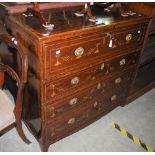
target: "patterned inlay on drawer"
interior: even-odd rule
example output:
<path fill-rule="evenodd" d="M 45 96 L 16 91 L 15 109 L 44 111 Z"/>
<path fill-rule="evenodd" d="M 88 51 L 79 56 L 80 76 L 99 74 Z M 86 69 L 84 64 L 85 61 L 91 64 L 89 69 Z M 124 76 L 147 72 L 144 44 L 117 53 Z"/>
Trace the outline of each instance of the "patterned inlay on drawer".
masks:
<path fill-rule="evenodd" d="M 85 65 L 85 66 L 90 64 L 92 59 L 93 60 L 102 57 L 106 57 L 106 56 L 118 53 L 123 53 L 125 52 L 121 49 L 125 49 L 129 50 L 130 46 L 136 48 L 134 49 L 140 48 L 144 36 L 145 26 L 140 26 L 142 27 L 136 27 L 128 28 L 128 27 L 124 30 L 120 32 L 115 32 L 96 34 L 96 36 L 91 36 L 80 38 L 75 40 L 65 41 L 62 43 L 53 44 L 49 45 L 45 45 L 45 51 L 46 49 L 45 58 L 45 64 L 44 62 L 45 68 L 45 78 L 48 77 L 52 77 L 59 73 L 60 71 L 65 74 L 65 72 L 69 70 L 78 69 L 80 66 Z"/>
<path fill-rule="evenodd" d="M 139 52 L 134 52 L 136 53 L 129 54 L 125 56 L 120 57 L 113 60 L 107 60 L 107 62 L 105 62 L 101 63 L 96 66 L 82 72 L 77 73 L 62 79 L 47 83 L 44 86 L 45 91 L 44 98 L 45 101 L 54 100 L 60 96 L 62 97 L 65 96 L 71 92 L 75 91 L 79 91 L 77 90 L 80 89 L 88 87 L 92 85 L 99 80 L 109 76 L 112 74 L 114 74 L 119 71 L 127 68 L 131 66 L 136 64 L 137 61 L 139 56 Z"/>
<path fill-rule="evenodd" d="M 101 100 L 106 98 L 109 97 L 108 101 L 111 97 L 111 100 L 114 102 L 116 100 L 119 93 L 121 94 L 125 94 L 126 93 L 128 89 L 127 85 L 130 81 L 131 80 L 132 70 L 130 70 L 116 76 L 106 81 L 103 80 L 98 82 L 91 87 L 89 89 L 80 91 L 77 93 L 73 94 L 68 97 L 64 99 L 63 98 L 58 100 L 54 102 L 49 102 L 46 106 L 45 104 L 46 121 L 47 123 L 53 121 L 59 116 L 64 113 L 72 109 L 75 109 L 80 106 L 86 106 L 92 102 L 96 103 L 96 96 L 99 100 L 101 97 Z M 97 102 L 96 104 L 96 108 L 99 106 Z M 117 91 L 117 95 L 116 93 Z"/>
<path fill-rule="evenodd" d="M 85 70 L 82 72 L 77 73 L 66 77 L 67 78 L 62 78 L 62 79 L 47 83 L 46 85 L 45 83 L 45 99 L 46 101 L 57 98 L 57 97 L 65 95 L 71 91 L 78 91 L 78 89 L 79 89 L 90 86 L 98 80 L 105 77 L 108 73 L 108 67 L 106 61 L 105 63 L 103 62 L 87 70 Z"/>
<path fill-rule="evenodd" d="M 130 28 L 126 29 L 125 27 L 125 30 L 121 29 L 121 33 L 119 29 L 117 33 L 108 33 L 109 39 L 109 47 L 113 49 L 115 49 L 120 48 L 118 49 L 125 48 L 129 48 L 129 46 L 134 46 L 135 48 L 141 44 L 142 44 L 144 37 L 146 27 L 144 24 L 143 26 L 139 26 L 134 28 Z"/>
<path fill-rule="evenodd" d="M 63 44 L 49 45 L 45 46 L 46 50 L 45 73 L 46 71 L 45 76 L 49 75 L 49 73 L 52 73 L 56 72 L 60 69 L 63 73 L 65 71 L 61 69 L 63 69 L 69 67 L 72 69 L 73 65 L 78 65 L 74 67 L 80 67 L 81 63 L 85 61 L 86 64 L 90 59 L 93 59 L 102 55 L 103 53 L 103 48 L 108 45 L 106 45 L 106 41 L 107 35 L 102 33 L 103 34 L 91 36 L 81 38 L 80 36 L 79 39 L 78 39 L 65 42 L 64 40 Z M 54 76 L 55 75 L 51 74 L 50 76 Z"/>
<path fill-rule="evenodd" d="M 66 112 L 68 113 L 63 113 L 61 116 L 61 120 L 59 116 L 55 121 L 51 122 L 51 124 L 47 125 L 46 132 L 47 139 L 51 139 L 53 140 L 58 137 L 62 135 L 67 132 L 72 131 L 72 129 L 76 128 L 82 124 L 91 120 L 97 116 L 105 113 L 108 111 L 109 111 L 116 107 L 121 103 L 125 101 L 125 97 L 126 95 L 125 92 L 119 94 L 117 93 L 116 95 L 115 93 L 110 96 L 106 97 L 108 98 L 101 97 L 103 98 L 96 98 L 96 100 L 91 100 L 89 103 L 89 104 L 81 106 L 71 111 Z"/>
<path fill-rule="evenodd" d="M 77 108 L 75 112 L 74 110 L 72 114 L 71 112 L 70 114 L 66 116 L 62 116 L 61 121 L 60 119 L 57 121 L 49 125 L 46 125 L 46 136 L 47 140 L 54 140 L 58 137 L 78 126 L 82 123 L 88 120 L 89 115 L 88 114 L 88 110 L 87 108 L 83 108 L 80 112 Z"/>
<path fill-rule="evenodd" d="M 116 58 L 110 61 L 108 70 L 110 74 L 111 73 L 115 73 L 114 72 L 122 70 L 126 68 L 135 64 L 137 64 L 137 63 L 139 59 L 140 52 L 134 52 L 134 53 L 126 55 L 127 56 L 121 56 L 123 57 Z"/>

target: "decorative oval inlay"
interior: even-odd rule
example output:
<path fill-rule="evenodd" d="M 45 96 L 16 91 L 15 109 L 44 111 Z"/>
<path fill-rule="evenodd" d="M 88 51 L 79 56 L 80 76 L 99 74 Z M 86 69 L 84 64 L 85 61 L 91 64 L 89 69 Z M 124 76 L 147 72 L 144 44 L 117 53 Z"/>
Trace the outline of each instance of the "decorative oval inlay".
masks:
<path fill-rule="evenodd" d="M 74 53 L 76 57 L 77 56 L 78 57 L 83 55 L 84 51 L 84 48 L 82 47 L 80 47 L 76 49 Z"/>
<path fill-rule="evenodd" d="M 77 104 L 78 99 L 76 98 L 74 98 L 69 101 L 69 105 L 73 105 Z"/>
<path fill-rule="evenodd" d="M 68 121 L 68 125 L 73 125 L 75 122 L 75 118 L 70 118 Z"/>
<path fill-rule="evenodd" d="M 115 101 L 117 98 L 116 94 L 115 96 L 114 94 L 111 98 L 111 101 Z"/>
<path fill-rule="evenodd" d="M 115 80 L 115 84 L 119 84 L 121 82 L 121 78 L 120 77 L 116 79 Z"/>
<path fill-rule="evenodd" d="M 74 85 L 78 84 L 80 80 L 80 78 L 79 77 L 75 77 L 71 80 L 71 84 Z"/>
<path fill-rule="evenodd" d="M 132 34 L 128 34 L 127 36 L 126 34 L 126 41 L 129 42 L 132 38 Z"/>
<path fill-rule="evenodd" d="M 124 59 L 120 60 L 120 66 L 122 66 L 126 64 L 126 60 L 123 58 Z"/>

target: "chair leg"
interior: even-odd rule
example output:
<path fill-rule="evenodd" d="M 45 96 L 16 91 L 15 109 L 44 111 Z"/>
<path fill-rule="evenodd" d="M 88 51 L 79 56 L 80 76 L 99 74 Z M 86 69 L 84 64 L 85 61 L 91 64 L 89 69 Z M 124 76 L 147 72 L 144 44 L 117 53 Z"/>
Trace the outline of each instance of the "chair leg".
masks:
<path fill-rule="evenodd" d="M 16 121 L 16 128 L 19 135 L 25 143 L 30 144 L 31 143 L 27 138 L 24 133 L 22 128 L 22 124 L 21 119 L 17 120 Z M 16 118 L 19 119 L 17 117 L 19 117 L 17 113 L 17 116 Z"/>
<path fill-rule="evenodd" d="M 23 131 L 22 126 L 21 116 L 22 114 L 22 105 L 23 101 L 22 103 L 23 97 L 23 89 L 24 85 L 22 84 L 20 84 L 18 90 L 16 102 L 16 105 L 14 111 L 15 116 L 16 120 L 16 128 L 19 135 L 25 143 L 29 144 L 30 143 L 31 143 L 26 137 Z"/>

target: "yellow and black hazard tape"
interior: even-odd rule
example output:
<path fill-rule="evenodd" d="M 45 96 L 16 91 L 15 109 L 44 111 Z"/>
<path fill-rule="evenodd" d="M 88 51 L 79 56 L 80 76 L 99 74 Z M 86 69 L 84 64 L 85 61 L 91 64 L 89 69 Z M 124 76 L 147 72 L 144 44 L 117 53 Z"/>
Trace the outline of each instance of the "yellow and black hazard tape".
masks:
<path fill-rule="evenodd" d="M 125 128 L 120 127 L 119 125 L 114 122 L 112 122 L 112 127 L 117 129 L 118 130 L 124 135 L 128 137 L 135 143 L 139 145 L 149 152 L 155 152 L 152 147 L 148 146 L 141 141 L 138 137 L 134 136 L 128 132 Z"/>

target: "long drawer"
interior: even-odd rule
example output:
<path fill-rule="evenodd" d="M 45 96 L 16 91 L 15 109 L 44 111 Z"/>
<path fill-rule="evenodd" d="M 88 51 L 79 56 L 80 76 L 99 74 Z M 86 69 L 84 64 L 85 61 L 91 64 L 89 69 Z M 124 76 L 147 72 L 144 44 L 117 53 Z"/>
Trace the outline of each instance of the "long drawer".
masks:
<path fill-rule="evenodd" d="M 65 74 L 65 72 L 69 70 L 67 69 L 73 70 L 79 66 L 85 65 L 90 63 L 92 59 L 93 60 L 98 58 L 103 57 L 103 58 L 109 55 L 116 55 L 116 53 L 121 53 L 121 51 L 124 53 L 126 51 L 121 49 L 130 49 L 130 47 L 136 49 L 141 46 L 143 41 L 145 29 L 145 25 L 134 27 L 128 28 L 127 26 L 124 30 L 114 31 L 107 33 L 96 34 L 92 36 L 82 37 L 79 36 L 79 39 L 75 39 L 58 43 L 53 43 L 50 45 L 45 45 L 45 51 L 46 51 L 45 55 L 44 70 L 44 74 L 45 78 L 49 78 L 59 74 L 60 72 Z"/>
<path fill-rule="evenodd" d="M 87 70 L 82 71 L 84 72 L 79 72 L 70 76 L 67 76 L 67 78 L 62 78 L 62 79 L 50 82 L 47 82 L 44 86 L 44 101 L 46 102 L 55 100 L 58 98 L 67 96 L 67 95 L 78 91 L 79 89 L 88 87 L 92 85 L 98 81 L 98 80 L 102 80 L 107 77 L 120 71 L 124 71 L 123 70 L 136 64 L 138 60 L 139 56 L 139 52 L 134 52 L 134 53 L 119 57 L 111 60 L 107 60 L 102 62 L 95 66 Z"/>

